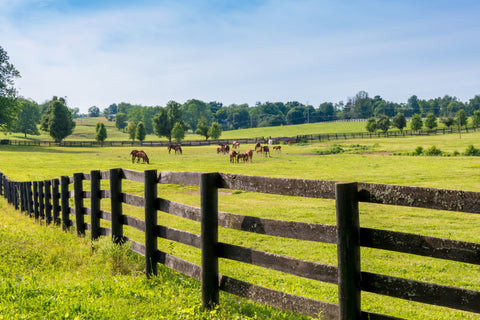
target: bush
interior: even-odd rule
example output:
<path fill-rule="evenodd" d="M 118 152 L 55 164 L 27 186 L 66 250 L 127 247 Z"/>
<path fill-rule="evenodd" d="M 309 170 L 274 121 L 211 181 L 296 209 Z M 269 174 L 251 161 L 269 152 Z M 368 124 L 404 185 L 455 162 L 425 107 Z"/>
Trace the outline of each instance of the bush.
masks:
<path fill-rule="evenodd" d="M 473 145 L 469 145 L 466 150 L 464 154 L 464 155 L 469 156 L 480 156 L 480 149 L 475 148 Z"/>
<path fill-rule="evenodd" d="M 422 155 L 423 153 L 423 147 L 419 146 L 415 149 L 414 154 L 415 155 Z"/>
<path fill-rule="evenodd" d="M 114 243 L 110 237 L 102 237 L 94 243 L 94 249 L 98 250 L 103 259 L 107 262 L 113 275 L 121 274 L 124 275 L 128 275 L 142 272 L 144 268 L 143 263 L 143 259 L 137 254 L 130 249 L 130 243 L 128 242 L 122 244 Z"/>
<path fill-rule="evenodd" d="M 442 155 L 442 151 L 435 146 L 433 146 L 425 150 L 424 154 L 427 156 L 438 156 Z"/>

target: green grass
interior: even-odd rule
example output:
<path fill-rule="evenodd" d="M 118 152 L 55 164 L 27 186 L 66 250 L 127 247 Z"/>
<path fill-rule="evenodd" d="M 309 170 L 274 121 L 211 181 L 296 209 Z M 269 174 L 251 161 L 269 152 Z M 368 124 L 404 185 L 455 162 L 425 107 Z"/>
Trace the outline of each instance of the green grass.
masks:
<path fill-rule="evenodd" d="M 116 249 L 92 251 L 90 242 L 53 227 L 41 225 L 13 210 L 1 200 L 2 227 L 0 231 L 2 250 L 1 259 L 3 274 L 2 290 L 7 290 L 0 297 L 9 297 L 11 288 L 23 299 L 1 298 L 0 314 L 21 318 L 19 309 L 32 319 L 42 316 L 53 319 L 68 313 L 69 317 L 109 319 L 118 311 L 118 318 L 154 318 L 153 314 L 163 314 L 168 319 L 189 319 L 189 312 L 197 313 L 193 318 L 243 319 L 254 318 L 291 319 L 293 315 L 222 294 L 220 308 L 216 314 L 200 314 L 199 283 L 162 268 L 159 278 L 148 280 L 140 273 L 135 258 L 126 264 L 129 274 L 117 273 L 125 267 L 112 262 Z M 149 154 L 151 165 L 132 163 L 129 156 L 130 148 L 41 148 L 0 146 L 0 170 L 12 179 L 21 181 L 49 179 L 80 172 L 114 168 L 171 170 L 178 171 L 225 172 L 254 175 L 398 184 L 477 191 L 480 187 L 478 176 L 480 157 L 435 157 L 394 155 L 403 152 L 413 152 L 418 145 L 426 149 L 433 145 L 444 151 L 464 151 L 479 140 L 480 132 L 461 135 L 449 135 L 363 140 L 287 146 L 282 146 L 282 152 L 274 153 L 268 158 L 255 155 L 251 164 L 230 164 L 226 156 L 216 155 L 215 146 L 185 147 L 183 155 L 168 154 L 166 148 L 142 148 Z M 361 226 L 436 236 L 458 240 L 480 242 L 479 215 L 367 204 L 360 204 Z M 362 252 L 362 270 L 476 290 L 480 290 L 480 270 L 475 266 L 365 248 Z M 219 210 L 268 218 L 330 224 L 335 224 L 335 209 L 333 200 L 290 197 L 224 190 L 219 197 Z M 337 304 L 337 287 L 247 265 L 222 260 L 220 266 L 221 273 L 264 286 Z M 221 241 L 323 263 L 336 265 L 336 251 L 333 245 L 291 240 L 221 229 L 219 235 Z M 362 309 L 410 319 L 479 319 L 477 315 L 385 297 L 362 293 Z M 159 185 L 159 196 L 195 206 L 200 204 L 198 187 Z M 158 248 L 196 263 L 200 261 L 199 250 L 161 240 Z M 161 224 L 198 233 L 201 229 L 198 223 L 159 213 L 158 220 Z M 352 152 L 319 156 L 318 151 L 330 149 L 334 144 Z M 142 183 L 124 183 L 124 192 L 141 195 Z M 125 205 L 125 214 L 143 218 L 142 210 Z M 126 226 L 125 234 L 141 242 L 144 235 Z M 100 314 L 95 313 L 97 299 L 104 306 Z M 65 301 L 65 306 L 47 302 L 47 296 L 54 301 Z M 32 286 L 42 293 L 39 298 L 31 294 Z M 102 199 L 102 208 L 108 210 L 108 201 Z M 117 299 L 125 307 L 115 309 Z M 241 151 L 254 147 L 242 145 Z M 76 299 L 67 300 L 71 293 Z M 41 312 L 38 304 L 46 306 Z M 59 257 L 68 257 L 67 263 Z M 103 188 L 109 187 L 105 180 Z M 159 306 L 152 305 L 154 300 Z"/>

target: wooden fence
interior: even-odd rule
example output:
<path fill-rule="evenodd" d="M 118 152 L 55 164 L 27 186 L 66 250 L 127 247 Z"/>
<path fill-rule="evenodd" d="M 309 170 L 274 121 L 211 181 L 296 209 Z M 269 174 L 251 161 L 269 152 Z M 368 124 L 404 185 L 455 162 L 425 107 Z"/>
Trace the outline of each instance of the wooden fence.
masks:
<path fill-rule="evenodd" d="M 0 193 L 17 208 L 38 219 L 44 219 L 46 223 L 59 223 L 65 228 L 72 226 L 73 215 L 77 233 L 84 236 L 88 229 L 93 240 L 102 235 L 111 235 L 115 241 L 130 241 L 132 250 L 144 256 L 147 276 L 156 274 L 158 262 L 201 281 L 202 305 L 207 308 L 219 303 L 219 290 L 271 306 L 314 317 L 321 313 L 322 319 L 400 319 L 395 317 L 360 310 L 361 291 L 476 313 L 480 313 L 480 292 L 476 291 L 361 271 L 360 247 L 368 247 L 466 263 L 480 266 L 480 243 L 467 242 L 406 233 L 360 227 L 358 206 L 360 202 L 434 209 L 476 214 L 480 213 L 480 192 L 462 191 L 380 184 L 262 177 L 221 173 L 174 172 L 150 170 L 142 172 L 121 169 L 114 170 L 75 174 L 71 177 L 64 176 L 59 179 L 29 182 L 13 182 L 0 172 Z M 218 188 L 290 196 L 335 199 L 336 206 L 337 226 L 267 219 L 218 211 Z M 338 285 L 339 304 L 333 304 L 269 289 L 219 274 L 218 258 L 238 261 L 332 284 Z M 337 244 L 338 266 L 307 261 L 217 241 L 219 227 L 287 238 Z M 198 208 L 157 197 L 158 183 L 200 186 L 201 207 Z M 157 238 L 164 238 L 201 249 L 201 266 L 197 265 L 161 251 L 157 247 Z M 200 235 L 159 225 L 157 221 L 157 210 L 202 223 Z M 144 197 L 122 192 L 122 180 L 144 183 Z M 145 233 L 145 243 L 140 243 L 123 235 L 123 226 L 130 226 Z M 145 220 L 123 214 L 123 204 L 144 208 Z M 101 211 L 100 199 L 110 199 L 111 212 Z M 101 179 L 110 179 L 110 189 L 101 190 Z M 111 228 L 100 227 L 100 219 L 111 221 Z M 83 180 L 90 181 L 90 191 L 83 190 Z M 83 199 L 90 199 L 90 209 L 84 206 Z M 68 205 L 71 197 L 75 206 Z"/>

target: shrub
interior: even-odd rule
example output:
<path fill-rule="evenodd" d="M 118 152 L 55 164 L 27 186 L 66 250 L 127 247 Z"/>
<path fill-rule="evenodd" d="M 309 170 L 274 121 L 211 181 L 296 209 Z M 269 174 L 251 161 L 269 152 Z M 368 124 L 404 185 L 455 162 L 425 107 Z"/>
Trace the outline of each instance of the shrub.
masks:
<path fill-rule="evenodd" d="M 102 237 L 97 241 L 95 242 L 93 247 L 99 252 L 102 257 L 108 264 L 113 275 L 120 274 L 127 275 L 143 271 L 143 259 L 137 254 L 130 249 L 130 243 L 128 242 L 121 244 L 113 242 L 111 238 L 107 237 Z"/>
<path fill-rule="evenodd" d="M 438 156 L 442 155 L 442 151 L 435 146 L 433 146 L 425 150 L 424 154 L 427 156 Z"/>
<path fill-rule="evenodd" d="M 422 155 L 423 153 L 423 147 L 419 146 L 415 149 L 414 154 L 415 155 Z"/>
<path fill-rule="evenodd" d="M 464 154 L 464 155 L 469 156 L 480 156 L 480 149 L 475 148 L 473 145 L 469 145 L 466 150 Z"/>

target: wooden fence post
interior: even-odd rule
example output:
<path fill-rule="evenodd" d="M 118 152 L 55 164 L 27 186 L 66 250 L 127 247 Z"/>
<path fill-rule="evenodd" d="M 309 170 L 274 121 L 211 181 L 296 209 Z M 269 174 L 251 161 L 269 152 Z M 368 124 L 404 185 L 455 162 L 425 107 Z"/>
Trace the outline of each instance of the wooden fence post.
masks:
<path fill-rule="evenodd" d="M 26 193 L 27 199 L 27 210 L 30 217 L 32 217 L 32 213 L 34 212 L 33 205 L 33 200 L 32 195 L 33 197 L 32 190 L 32 182 L 30 181 L 26 183 L 26 189 L 27 195 Z"/>
<path fill-rule="evenodd" d="M 77 231 L 77 235 L 82 236 L 86 235 L 85 234 L 84 208 L 83 193 L 83 173 L 76 173 L 73 175 L 74 181 L 74 193 L 75 213 L 76 227 Z"/>
<path fill-rule="evenodd" d="M 361 302 L 360 277 L 361 273 L 360 266 L 360 233 L 359 220 L 358 197 L 357 182 L 352 182 L 348 183 L 336 183 L 336 208 L 337 230 L 338 281 L 339 301 L 339 320 L 347 320 L 360 319 L 361 313 Z"/>
<path fill-rule="evenodd" d="M 100 232 L 100 187 L 101 175 L 100 171 L 96 170 L 91 172 L 91 207 L 90 205 L 91 211 L 91 239 L 96 240 L 101 235 Z"/>
<path fill-rule="evenodd" d="M 52 199 L 51 192 L 51 182 L 50 180 L 46 180 L 45 182 L 44 180 L 45 196 L 45 215 L 46 223 L 47 225 L 51 223 L 52 221 L 52 210 L 51 197 Z"/>
<path fill-rule="evenodd" d="M 34 217 L 35 219 L 39 219 L 39 210 L 38 193 L 38 181 L 34 181 L 33 184 L 33 192 L 34 198 L 33 202 L 34 206 Z"/>
<path fill-rule="evenodd" d="M 3 172 L 2 174 L 0 171 L 0 195 L 1 195 L 5 194 L 3 192 L 4 187 L 3 189 L 4 182 L 3 184 L 4 178 Z"/>
<path fill-rule="evenodd" d="M 69 194 L 69 177 L 67 176 L 62 176 L 60 181 L 61 185 L 61 200 L 62 222 L 62 230 L 66 230 L 71 226 L 70 217 Z"/>
<path fill-rule="evenodd" d="M 59 224 L 59 214 L 60 210 L 59 203 L 59 179 L 54 179 L 51 181 L 52 185 L 52 199 L 53 219 L 53 223 L 55 224 Z"/>
<path fill-rule="evenodd" d="M 112 222 L 111 220 L 112 238 L 113 242 L 118 243 L 123 243 L 123 223 L 122 219 L 123 215 L 122 208 L 122 169 L 110 169 L 110 188 L 111 208 Z"/>
<path fill-rule="evenodd" d="M 39 207 L 39 215 L 40 219 L 44 219 L 45 217 L 45 212 L 44 193 L 44 183 L 43 181 L 39 181 L 38 184 L 38 189 Z"/>
<path fill-rule="evenodd" d="M 201 242 L 202 246 L 201 257 L 201 280 L 202 302 L 202 307 L 210 309 L 219 304 L 218 265 L 218 259 L 216 251 L 218 240 L 218 189 L 217 185 L 218 173 L 207 173 L 201 175 L 200 187 L 201 197 Z"/>
<path fill-rule="evenodd" d="M 20 209 L 19 208 L 19 199 L 18 192 L 19 186 L 18 188 L 19 183 L 17 182 L 12 182 L 13 186 L 13 198 L 14 202 L 13 203 L 16 210 Z"/>
<path fill-rule="evenodd" d="M 144 188 L 145 210 L 145 225 L 146 229 L 145 234 L 145 256 L 146 272 L 147 276 L 156 275 L 157 273 L 157 231 L 157 211 L 156 207 L 157 199 L 157 170 L 146 170 L 144 173 Z"/>

